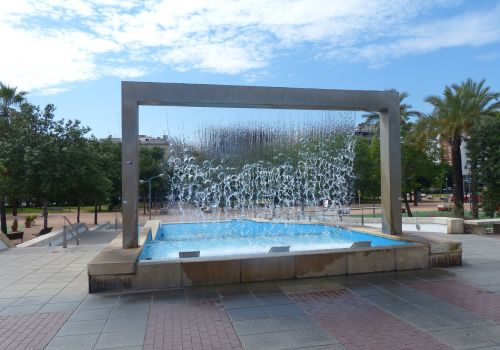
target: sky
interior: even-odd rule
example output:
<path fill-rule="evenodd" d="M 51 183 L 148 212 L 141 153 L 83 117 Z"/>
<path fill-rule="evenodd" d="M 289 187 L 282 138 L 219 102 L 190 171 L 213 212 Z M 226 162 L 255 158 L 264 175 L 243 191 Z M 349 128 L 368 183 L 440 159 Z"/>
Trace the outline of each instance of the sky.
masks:
<path fill-rule="evenodd" d="M 500 0 L 186 0 L 0 0 L 0 32 L 2 52 L 0 56 L 0 82 L 29 92 L 28 100 L 37 105 L 55 104 L 58 118 L 77 119 L 91 127 L 96 137 L 121 136 L 120 85 L 121 80 L 347 89 L 380 90 L 392 88 L 409 93 L 408 103 L 421 112 L 430 112 L 430 106 L 424 102 L 426 96 L 442 93 L 444 86 L 471 78 L 478 80 L 484 79 L 496 91 L 500 91 Z M 221 123 L 234 122 L 234 118 L 301 118 L 300 114 L 269 111 L 268 115 L 250 111 L 226 111 L 190 108 L 141 107 L 140 133 L 156 136 L 189 130 L 206 121 Z"/>

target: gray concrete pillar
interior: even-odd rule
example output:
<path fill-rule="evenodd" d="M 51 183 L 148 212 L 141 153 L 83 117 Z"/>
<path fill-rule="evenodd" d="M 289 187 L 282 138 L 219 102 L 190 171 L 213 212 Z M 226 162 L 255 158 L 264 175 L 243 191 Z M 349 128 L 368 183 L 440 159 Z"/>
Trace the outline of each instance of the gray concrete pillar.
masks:
<path fill-rule="evenodd" d="M 380 112 L 381 116 L 380 121 L 380 145 L 381 167 L 381 191 L 382 213 L 382 233 L 397 235 L 402 235 L 402 225 L 401 202 L 400 198 L 401 194 L 401 157 L 400 134 L 400 119 L 399 96 L 398 92 L 393 92 L 390 105 L 387 109 Z"/>
<path fill-rule="evenodd" d="M 124 96 L 129 92 L 124 88 L 122 82 L 122 180 L 122 205 L 123 227 L 123 248 L 134 248 L 138 247 L 138 208 L 139 156 L 138 133 L 138 103 L 135 99 Z"/>

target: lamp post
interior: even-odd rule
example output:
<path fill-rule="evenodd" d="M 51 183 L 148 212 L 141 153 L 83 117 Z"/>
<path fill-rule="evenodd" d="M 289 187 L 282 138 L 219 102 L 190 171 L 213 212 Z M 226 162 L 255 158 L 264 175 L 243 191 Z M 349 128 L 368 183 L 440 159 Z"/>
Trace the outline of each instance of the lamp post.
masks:
<path fill-rule="evenodd" d="M 152 180 L 158 178 L 164 177 L 166 175 L 163 173 L 159 173 L 161 174 L 148 178 L 150 179 L 144 180 L 139 180 L 139 184 L 140 182 L 142 184 L 147 182 L 148 183 L 149 197 L 148 203 L 149 213 L 149 218 L 151 221 L 151 212 L 152 194 Z"/>

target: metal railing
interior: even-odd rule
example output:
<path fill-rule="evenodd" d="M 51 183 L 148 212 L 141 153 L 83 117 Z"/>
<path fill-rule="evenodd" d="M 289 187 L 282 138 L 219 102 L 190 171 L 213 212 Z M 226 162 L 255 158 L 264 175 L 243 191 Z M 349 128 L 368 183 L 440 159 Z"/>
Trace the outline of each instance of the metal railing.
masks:
<path fill-rule="evenodd" d="M 117 214 L 115 214 L 115 230 L 118 230 L 120 224 L 120 226 L 122 225 L 120 220 Z"/>
<path fill-rule="evenodd" d="M 76 244 L 79 245 L 78 233 L 74 226 L 66 216 L 63 216 L 64 221 L 63 230 L 63 248 L 67 248 L 67 234 L 69 233 L 76 240 Z M 67 221 L 69 225 L 66 224 Z"/>
<path fill-rule="evenodd" d="M 350 208 L 351 212 L 353 210 L 361 210 L 361 224 L 363 227 L 364 223 L 364 210 L 367 209 L 371 209 L 372 211 L 372 217 L 375 217 L 375 210 L 377 209 L 381 209 L 381 207 L 377 207 L 373 206 L 372 207 L 368 207 L 354 208 Z"/>
<path fill-rule="evenodd" d="M 354 211 L 361 211 L 361 225 L 364 225 L 366 216 L 376 217 L 376 210 L 381 211 L 383 207 L 377 206 L 368 206 L 366 207 L 334 208 L 329 207 L 327 208 L 322 207 L 312 208 L 306 208 L 302 210 L 294 212 L 289 212 L 285 211 L 274 215 L 268 212 L 261 213 L 253 216 L 267 219 L 272 219 L 276 217 L 279 217 L 286 220 L 306 220 L 311 221 L 319 218 L 325 220 L 338 220 L 343 223 L 343 217 L 352 217 Z M 355 216 L 360 214 L 354 214 Z"/>

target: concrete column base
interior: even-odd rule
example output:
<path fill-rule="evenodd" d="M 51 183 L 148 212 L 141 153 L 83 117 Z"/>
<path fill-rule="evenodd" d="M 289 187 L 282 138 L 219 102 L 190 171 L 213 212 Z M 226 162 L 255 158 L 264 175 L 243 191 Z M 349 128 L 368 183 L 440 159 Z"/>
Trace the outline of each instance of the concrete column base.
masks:
<path fill-rule="evenodd" d="M 447 234 L 463 234 L 464 232 L 464 220 L 460 218 L 452 218 L 447 220 Z"/>

